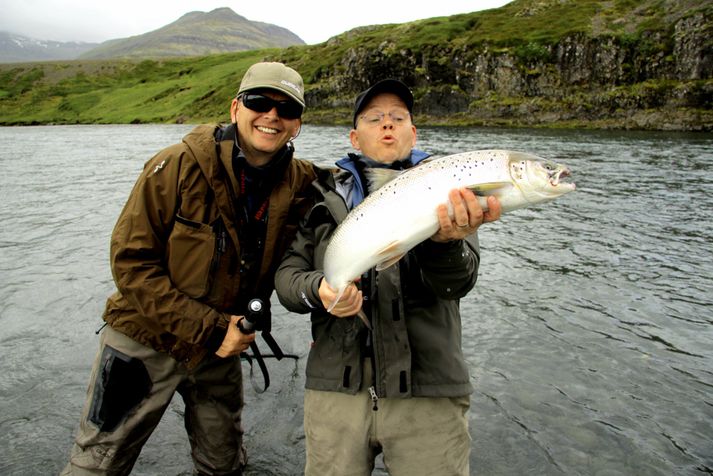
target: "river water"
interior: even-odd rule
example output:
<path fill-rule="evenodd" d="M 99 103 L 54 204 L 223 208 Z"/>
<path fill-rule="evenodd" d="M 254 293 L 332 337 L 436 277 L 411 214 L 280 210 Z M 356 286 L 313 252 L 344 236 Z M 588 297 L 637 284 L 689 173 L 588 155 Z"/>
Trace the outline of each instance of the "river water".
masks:
<path fill-rule="evenodd" d="M 423 128 L 419 132 L 419 147 L 439 155 L 478 149 L 503 148 L 527 151 L 571 166 L 578 190 L 547 205 L 516 211 L 481 229 L 482 260 L 478 285 L 462 302 L 465 352 L 475 388 L 469 417 L 472 440 L 471 471 L 472 475 L 713 475 L 713 154 L 713 136 L 658 133 Z M 128 126 L 56 126 L 0 128 L 0 165 L 4 176 L 0 192 L 0 475 L 54 475 L 64 466 L 81 411 L 105 298 L 114 290 L 107 257 L 110 231 L 144 162 L 159 149 L 179 140 L 191 126 L 136 125 Z M 303 465 L 302 403 L 304 366 L 310 338 L 307 316 L 288 314 L 274 299 L 273 334 L 285 352 L 299 355 L 299 360 L 268 361 L 273 384 L 261 395 L 246 381 L 245 429 L 250 460 L 249 475 L 299 475 Z M 182 425 L 183 403 L 176 397 L 139 459 L 133 475 L 190 475 L 189 447 Z M 296 143 L 299 156 L 325 164 L 349 151 L 346 128 L 305 126 Z"/>

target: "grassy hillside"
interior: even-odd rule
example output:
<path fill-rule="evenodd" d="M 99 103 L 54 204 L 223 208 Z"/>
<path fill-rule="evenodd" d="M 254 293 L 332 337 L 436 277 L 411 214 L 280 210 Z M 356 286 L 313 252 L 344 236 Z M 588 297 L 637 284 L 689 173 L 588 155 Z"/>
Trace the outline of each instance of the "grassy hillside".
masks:
<path fill-rule="evenodd" d="M 430 123 L 518 125 L 518 118 L 508 119 L 508 113 L 532 118 L 532 111 L 550 115 L 559 108 L 578 112 L 577 120 L 557 119 L 561 123 L 584 127 L 593 110 L 624 116 L 632 111 L 663 107 L 668 99 L 658 99 L 664 92 L 668 98 L 687 95 L 674 112 L 655 110 L 662 117 L 694 114 L 685 121 L 711 121 L 710 93 L 713 88 L 709 59 L 697 64 L 699 77 L 684 81 L 674 79 L 678 59 L 674 53 L 674 35 L 693 34 L 696 51 L 713 51 L 713 29 L 708 19 L 713 17 L 713 0 L 517 0 L 501 8 L 467 14 L 427 19 L 398 25 L 365 26 L 345 33 L 321 44 L 180 59 L 133 61 L 81 61 L 0 65 L 0 124 L 79 123 L 195 122 L 227 120 L 227 109 L 245 70 L 257 60 L 281 60 L 299 70 L 306 81 L 308 105 L 305 122 L 347 120 L 354 93 L 374 78 L 398 71 L 408 80 L 421 104 L 440 105 L 455 96 L 457 115 L 447 110 Z M 594 38 L 611 47 L 612 64 L 618 76 L 607 83 L 591 84 L 586 77 L 565 96 L 559 93 L 570 86 L 557 56 L 564 51 L 576 59 L 580 44 Z M 674 23 L 687 18 L 697 19 L 688 30 L 674 31 Z M 473 109 L 499 115 L 495 120 L 473 116 Z M 511 92 L 502 92 L 503 78 L 515 81 Z M 429 111 L 423 111 L 420 124 L 429 123 Z M 565 38 L 574 38 L 572 45 L 561 47 Z M 487 62 L 488 69 L 481 71 L 478 62 Z M 556 90 L 548 96 L 537 91 Z M 587 45 L 596 52 L 597 43 Z"/>
<path fill-rule="evenodd" d="M 141 62 L 121 61 L 81 61 L 0 66 L 0 124 L 150 123 L 201 122 L 205 120 L 220 120 L 226 118 L 229 105 L 237 90 L 240 78 L 249 66 L 275 50 L 263 50 L 195 58 L 159 61 L 147 60 Z"/>
<path fill-rule="evenodd" d="M 535 57 L 543 52 L 543 47 L 555 44 L 566 36 L 578 33 L 589 36 L 614 35 L 634 41 L 645 34 L 649 36 L 656 32 L 668 33 L 671 21 L 702 9 L 711 10 L 713 2 L 706 0 L 667 1 L 663 0 L 516 0 L 500 8 L 459 15 L 426 19 L 403 24 L 361 27 L 342 34 L 323 44 L 314 46 L 310 54 L 303 54 L 302 49 L 288 48 L 282 56 L 287 61 L 294 63 L 310 83 L 318 81 L 323 70 L 341 62 L 347 51 L 356 47 L 379 49 L 382 45 L 395 43 L 398 49 L 418 51 L 428 47 L 478 49 L 486 45 L 492 49 L 510 50 L 520 57 Z M 667 48 L 666 44 L 657 44 L 653 48 Z"/>

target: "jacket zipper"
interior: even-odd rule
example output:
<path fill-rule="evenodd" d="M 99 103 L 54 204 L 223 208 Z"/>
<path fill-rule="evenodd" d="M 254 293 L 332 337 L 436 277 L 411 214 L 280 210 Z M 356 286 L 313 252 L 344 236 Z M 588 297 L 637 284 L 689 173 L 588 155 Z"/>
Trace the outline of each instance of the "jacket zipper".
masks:
<path fill-rule="evenodd" d="M 372 411 L 377 411 L 378 409 L 378 398 L 379 398 L 376 392 L 374 385 L 373 385 L 368 388 L 368 389 L 373 405 Z"/>
<path fill-rule="evenodd" d="M 367 330 L 372 352 L 372 358 L 370 359 L 372 367 L 372 384 L 368 389 L 371 400 L 373 404 L 373 412 L 378 410 L 377 376 L 377 352 L 377 348 L 375 345 L 376 340 L 377 340 L 375 335 L 379 328 L 374 318 L 376 313 L 378 313 L 378 305 L 377 292 L 378 284 L 375 271 L 373 269 L 369 271 L 369 282 L 370 294 L 369 299 L 371 307 L 371 312 L 372 330 Z"/>
<path fill-rule="evenodd" d="M 211 276 L 215 273 L 219 265 L 220 260 L 222 256 L 227 250 L 226 235 L 226 231 L 222 223 L 221 219 L 214 227 L 216 234 L 216 252 L 214 260 L 211 266 Z"/>

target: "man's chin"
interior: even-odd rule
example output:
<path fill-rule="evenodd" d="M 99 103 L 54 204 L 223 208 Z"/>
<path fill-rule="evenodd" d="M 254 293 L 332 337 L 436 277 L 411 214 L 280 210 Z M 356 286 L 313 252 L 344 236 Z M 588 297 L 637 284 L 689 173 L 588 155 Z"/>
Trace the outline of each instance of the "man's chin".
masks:
<path fill-rule="evenodd" d="M 399 157 L 391 154 L 387 155 L 381 155 L 371 159 L 384 164 L 390 164 L 400 159 Z"/>

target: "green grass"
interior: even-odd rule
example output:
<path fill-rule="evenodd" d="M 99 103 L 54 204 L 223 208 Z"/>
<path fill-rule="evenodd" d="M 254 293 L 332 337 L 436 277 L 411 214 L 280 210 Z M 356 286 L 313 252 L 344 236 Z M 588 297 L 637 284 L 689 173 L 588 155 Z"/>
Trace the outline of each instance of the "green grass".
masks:
<path fill-rule="evenodd" d="M 532 76 L 553 67 L 550 48 L 567 35 L 604 36 L 627 48 L 672 59 L 673 42 L 667 15 L 692 15 L 701 9 L 712 15 L 711 0 L 680 0 L 686 11 L 671 12 L 667 0 L 516 0 L 498 9 L 422 20 L 403 24 L 368 26 L 344 33 L 320 45 L 258 50 L 193 58 L 137 61 L 121 60 L 96 60 L 0 65 L 0 124 L 67 123 L 159 123 L 221 121 L 227 120 L 229 106 L 244 72 L 253 63 L 264 60 L 280 60 L 297 69 L 305 80 L 307 91 L 318 90 L 324 94 L 335 95 L 328 85 L 346 71 L 348 59 L 356 52 L 370 52 L 385 62 L 385 67 L 403 67 L 401 51 L 424 62 L 408 71 L 422 84 L 415 91 L 417 97 L 432 87 L 454 85 L 426 83 L 424 79 L 431 70 L 447 71 L 456 54 L 464 64 L 484 51 L 508 53 L 521 62 L 516 66 Z M 587 94 L 649 97 L 677 86 L 654 82 L 641 85 L 620 85 L 607 91 Z M 330 107 L 319 110 L 307 109 L 305 122 L 342 123 L 349 117 L 348 107 Z M 512 108 L 529 98 L 495 98 L 491 96 L 477 100 Z M 466 113 L 449 118 L 454 123 L 466 123 L 473 120 Z M 589 101 L 589 97 L 574 97 L 562 102 Z M 423 117 L 439 123 L 447 118 Z M 329 97 L 342 103 L 347 98 Z M 350 95 L 354 92 L 342 90 L 341 94 Z M 708 92 L 708 85 L 699 88 Z M 543 102 L 543 107 L 555 107 Z"/>
<path fill-rule="evenodd" d="M 237 91 L 240 79 L 248 67 L 274 51 L 261 50 L 241 53 L 175 60 L 131 62 L 125 61 L 101 65 L 94 63 L 91 74 L 87 73 L 87 62 L 44 63 L 10 69 L 0 73 L 0 79 L 5 86 L 0 95 L 0 122 L 7 124 L 52 123 L 125 123 L 148 122 L 168 123 L 186 120 L 194 121 L 227 119 L 231 99 Z"/>

